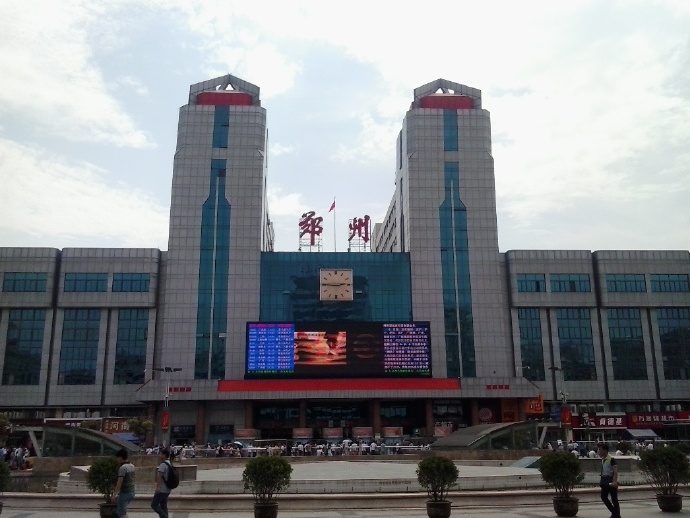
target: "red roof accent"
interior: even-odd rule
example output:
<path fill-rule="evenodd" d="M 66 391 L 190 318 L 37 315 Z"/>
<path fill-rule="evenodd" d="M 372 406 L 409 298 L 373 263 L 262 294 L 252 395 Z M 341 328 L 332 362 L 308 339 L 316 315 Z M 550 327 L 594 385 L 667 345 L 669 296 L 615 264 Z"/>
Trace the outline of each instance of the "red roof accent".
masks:
<path fill-rule="evenodd" d="M 474 109 L 474 100 L 470 97 L 461 95 L 449 94 L 433 94 L 428 96 L 424 97 L 419 100 L 419 108 L 445 109 Z"/>
<path fill-rule="evenodd" d="M 219 380 L 217 388 L 218 392 L 284 392 L 307 391 L 361 391 L 384 390 L 459 390 L 461 386 L 460 380 L 453 378 L 437 378 L 415 379 L 410 378 L 398 379 L 351 379 L 346 379 L 270 380 Z"/>
<path fill-rule="evenodd" d="M 196 101 L 196 105 L 232 106 L 252 106 L 253 104 L 252 96 L 246 93 L 237 91 L 223 91 L 212 91 L 202 92 L 197 96 Z"/>

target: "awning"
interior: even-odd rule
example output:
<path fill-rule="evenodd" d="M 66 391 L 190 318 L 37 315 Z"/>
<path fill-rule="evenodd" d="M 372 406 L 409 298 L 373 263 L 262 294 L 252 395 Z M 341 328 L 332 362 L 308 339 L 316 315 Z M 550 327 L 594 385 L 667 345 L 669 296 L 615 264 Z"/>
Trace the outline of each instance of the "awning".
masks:
<path fill-rule="evenodd" d="M 622 436 L 626 439 L 643 440 L 655 440 L 660 438 L 652 429 L 625 429 Z"/>
<path fill-rule="evenodd" d="M 137 444 L 139 444 L 143 442 L 139 437 L 132 433 L 114 433 L 110 435 L 112 435 L 121 439 Z"/>

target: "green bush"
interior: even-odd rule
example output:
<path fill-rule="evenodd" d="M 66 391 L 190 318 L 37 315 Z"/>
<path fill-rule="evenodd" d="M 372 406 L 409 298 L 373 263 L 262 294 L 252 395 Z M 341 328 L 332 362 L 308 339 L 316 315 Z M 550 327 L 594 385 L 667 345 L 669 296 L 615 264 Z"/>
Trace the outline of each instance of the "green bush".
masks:
<path fill-rule="evenodd" d="M 243 473 L 244 490 L 249 489 L 254 496 L 257 503 L 270 503 L 275 497 L 275 495 L 287 487 L 290 483 L 292 468 L 289 462 L 282 457 L 274 456 L 261 456 L 252 458 L 248 461 Z"/>
<path fill-rule="evenodd" d="M 425 488 L 429 497 L 433 501 L 444 501 L 450 488 L 456 483 L 459 475 L 458 470 L 453 461 L 445 457 L 437 456 L 430 456 L 419 462 L 416 472 L 419 484 Z"/>
<path fill-rule="evenodd" d="M 651 484 L 660 494 L 667 495 L 672 495 L 677 493 L 679 484 L 686 484 L 690 482 L 690 463 L 686 454 L 677 448 L 673 447 L 662 447 L 657 449 L 641 452 L 640 456 L 639 467 Z"/>
<path fill-rule="evenodd" d="M 10 473 L 10 468 L 4 460 L 0 460 L 0 492 L 8 491 L 11 485 L 12 479 Z"/>
<path fill-rule="evenodd" d="M 674 445 L 674 446 L 682 452 L 687 455 L 690 455 L 690 443 L 680 442 Z"/>
<path fill-rule="evenodd" d="M 579 460 L 570 453 L 566 452 L 553 452 L 542 456 L 539 462 L 539 469 L 543 479 L 549 487 L 553 487 L 556 491 L 557 497 L 571 497 L 574 487 L 583 480 L 584 476 Z"/>
<path fill-rule="evenodd" d="M 106 503 L 111 503 L 113 491 L 116 485 L 119 464 L 114 457 L 103 457 L 95 460 L 88 469 L 86 480 L 88 486 L 91 491 L 101 493 Z"/>

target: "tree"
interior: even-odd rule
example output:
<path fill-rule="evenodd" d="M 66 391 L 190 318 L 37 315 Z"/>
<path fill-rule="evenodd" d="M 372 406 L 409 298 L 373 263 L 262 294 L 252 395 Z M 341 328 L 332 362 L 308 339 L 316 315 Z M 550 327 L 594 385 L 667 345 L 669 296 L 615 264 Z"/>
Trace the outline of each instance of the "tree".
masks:
<path fill-rule="evenodd" d="M 138 417 L 127 420 L 129 430 L 136 436 L 143 441 L 148 433 L 153 429 L 153 423 L 151 419 Z"/>

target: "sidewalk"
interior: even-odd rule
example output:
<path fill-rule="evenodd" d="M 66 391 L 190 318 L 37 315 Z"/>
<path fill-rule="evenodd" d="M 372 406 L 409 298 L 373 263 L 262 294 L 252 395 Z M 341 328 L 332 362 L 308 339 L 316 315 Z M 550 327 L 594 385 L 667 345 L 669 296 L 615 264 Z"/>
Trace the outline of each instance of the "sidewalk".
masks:
<path fill-rule="evenodd" d="M 279 511 L 279 518 L 427 518 L 425 508 L 417 509 L 401 509 L 385 510 L 381 509 L 359 510 L 344 509 L 340 510 L 300 511 Z M 556 516 L 550 503 L 546 505 L 532 506 L 523 506 L 507 508 L 495 507 L 471 508 L 453 508 L 451 518 L 490 518 L 494 517 L 509 518 L 552 518 Z M 93 518 L 98 516 L 96 508 L 92 511 L 58 511 L 22 509 L 4 507 L 1 518 Z M 631 501 L 623 502 L 621 506 L 622 518 L 662 518 L 663 513 L 659 510 L 656 501 L 652 500 Z M 609 513 L 601 502 L 581 504 L 577 518 L 606 518 Z M 170 512 L 170 518 L 219 518 L 219 512 Z M 251 508 L 244 511 L 224 512 L 234 518 L 253 518 L 253 512 Z M 154 512 L 132 511 L 127 515 L 131 518 L 157 518 Z M 690 511 L 685 509 L 674 516 L 690 516 Z"/>

